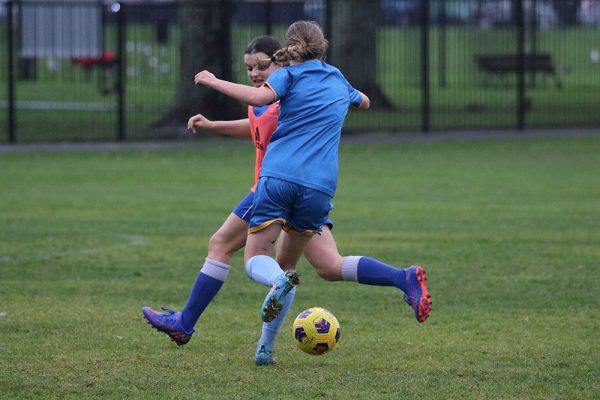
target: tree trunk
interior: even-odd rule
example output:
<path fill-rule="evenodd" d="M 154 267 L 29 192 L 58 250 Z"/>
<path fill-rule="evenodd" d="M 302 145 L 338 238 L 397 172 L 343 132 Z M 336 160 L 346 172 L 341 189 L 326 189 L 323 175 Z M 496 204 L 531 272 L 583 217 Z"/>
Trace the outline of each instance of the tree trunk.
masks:
<path fill-rule="evenodd" d="M 577 24 L 577 14 L 581 1 L 582 0 L 553 0 L 554 8 L 558 16 L 561 25 L 570 26 Z"/>
<path fill-rule="evenodd" d="M 153 125 L 157 127 L 161 127 L 185 124 L 192 115 L 201 113 L 211 119 L 228 119 L 239 118 L 243 116 L 244 107 L 237 102 L 211 89 L 194 85 L 194 75 L 201 70 L 208 70 L 221 79 L 232 80 L 231 30 L 234 7 L 233 0 L 203 0 L 199 1 L 185 0 L 179 2 L 179 8 L 178 12 L 181 35 L 180 44 L 180 72 L 174 105 L 157 121 Z"/>
<path fill-rule="evenodd" d="M 357 89 L 363 92 L 370 98 L 372 108 L 394 108 L 393 104 L 381 89 L 376 80 L 377 72 L 377 32 L 380 8 L 379 0 L 329 0 L 333 2 L 331 6 L 332 12 L 331 19 L 330 48 L 328 59 L 343 72 L 347 80 Z"/>

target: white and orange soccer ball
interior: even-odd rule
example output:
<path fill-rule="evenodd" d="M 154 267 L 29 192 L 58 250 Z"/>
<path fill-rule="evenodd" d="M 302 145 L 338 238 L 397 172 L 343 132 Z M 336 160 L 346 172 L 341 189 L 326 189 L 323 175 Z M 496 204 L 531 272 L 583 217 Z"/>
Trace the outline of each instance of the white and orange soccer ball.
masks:
<path fill-rule="evenodd" d="M 312 355 L 321 355 L 331 351 L 335 347 L 339 340 L 340 336 L 340 326 L 338 320 L 331 312 L 326 309 L 318 307 L 314 307 L 303 311 L 298 315 L 293 324 L 292 329 L 293 340 L 300 349 L 305 352 Z"/>

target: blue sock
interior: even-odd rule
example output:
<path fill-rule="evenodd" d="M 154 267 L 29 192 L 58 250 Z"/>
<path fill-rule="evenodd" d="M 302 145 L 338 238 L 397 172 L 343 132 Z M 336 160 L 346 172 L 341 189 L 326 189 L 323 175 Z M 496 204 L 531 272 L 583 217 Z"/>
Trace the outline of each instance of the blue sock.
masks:
<path fill-rule="evenodd" d="M 262 328 L 262 333 L 260 338 L 256 349 L 256 353 L 260 352 L 261 346 L 264 346 L 267 352 L 272 351 L 274 346 L 275 341 L 287 313 L 293 301 L 296 289 L 294 286 L 287 295 L 284 300 L 284 305 L 278 317 L 272 321 L 268 323 L 264 322 Z"/>
<path fill-rule="evenodd" d="M 182 316 L 182 325 L 187 332 L 193 331 L 195 325 L 200 316 L 208 305 L 212 300 L 220 289 L 228 275 L 230 269 L 229 265 L 220 262 L 212 259 L 206 258 L 203 266 L 199 273 L 193 286 L 185 306 L 181 312 Z"/>
<path fill-rule="evenodd" d="M 249 277 L 255 281 L 269 287 L 273 285 L 276 279 L 284 272 L 276 261 L 271 257 L 263 255 L 258 255 L 249 259 L 246 263 L 246 272 Z"/>
<path fill-rule="evenodd" d="M 405 270 L 389 265 L 368 257 L 360 256 L 350 256 L 345 258 L 342 267 L 342 279 L 349 281 L 356 281 L 362 284 L 381 286 L 394 286 L 406 292 Z"/>

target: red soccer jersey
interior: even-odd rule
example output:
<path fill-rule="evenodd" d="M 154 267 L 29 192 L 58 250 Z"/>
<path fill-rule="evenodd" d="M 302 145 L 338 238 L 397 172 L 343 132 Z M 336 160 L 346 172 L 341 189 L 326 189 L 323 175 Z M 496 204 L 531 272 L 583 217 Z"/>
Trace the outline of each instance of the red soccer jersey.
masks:
<path fill-rule="evenodd" d="M 248 117 L 253 141 L 256 149 L 255 172 L 255 182 L 251 189 L 254 192 L 260 176 L 260 171 L 263 159 L 268 145 L 274 132 L 278 126 L 277 121 L 279 114 L 279 101 L 270 105 L 266 111 L 258 117 L 254 113 L 253 105 L 248 107 Z"/>

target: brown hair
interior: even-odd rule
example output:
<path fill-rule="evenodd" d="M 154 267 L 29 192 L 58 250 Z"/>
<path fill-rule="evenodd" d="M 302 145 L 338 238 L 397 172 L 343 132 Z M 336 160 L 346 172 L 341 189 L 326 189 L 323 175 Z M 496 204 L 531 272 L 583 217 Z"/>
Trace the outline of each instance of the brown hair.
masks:
<path fill-rule="evenodd" d="M 318 23 L 313 21 L 296 21 L 288 29 L 285 36 L 285 43 L 287 47 L 282 48 L 275 53 L 268 62 L 276 62 L 285 63 L 289 61 L 303 61 L 315 59 L 323 57 L 328 47 L 328 42 L 324 37 L 323 33 Z M 264 60 L 259 60 L 259 64 Z"/>
<path fill-rule="evenodd" d="M 272 57 L 276 51 L 278 51 L 281 47 L 281 43 L 277 38 L 270 36 L 260 36 L 253 38 L 247 46 L 245 50 L 245 54 L 251 54 L 261 52 L 265 54 L 269 57 Z"/>

